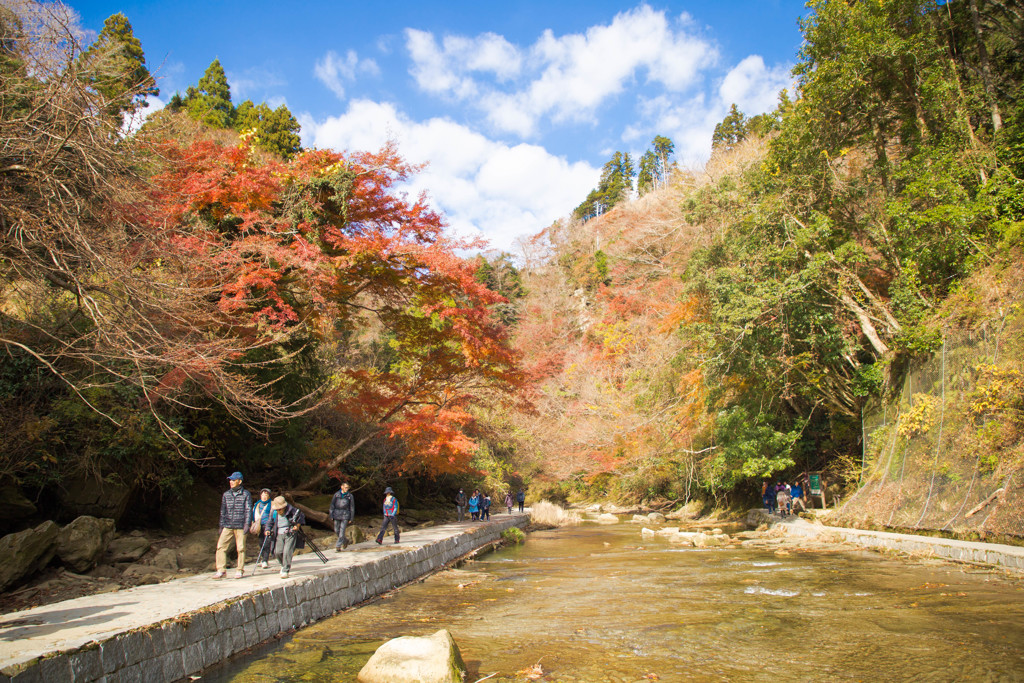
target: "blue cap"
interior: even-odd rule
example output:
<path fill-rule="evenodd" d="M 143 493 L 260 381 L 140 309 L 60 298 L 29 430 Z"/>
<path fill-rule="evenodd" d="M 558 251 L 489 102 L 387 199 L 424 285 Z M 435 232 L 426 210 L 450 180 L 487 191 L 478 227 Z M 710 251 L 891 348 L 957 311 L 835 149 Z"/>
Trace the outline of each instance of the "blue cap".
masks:
<path fill-rule="evenodd" d="M 243 480 L 243 476 L 241 472 L 237 471 L 236 471 L 227 477 L 228 480 Z"/>
<path fill-rule="evenodd" d="M 394 493 L 392 488 L 391 487 L 387 487 L 384 492 L 386 494 L 392 494 Z"/>

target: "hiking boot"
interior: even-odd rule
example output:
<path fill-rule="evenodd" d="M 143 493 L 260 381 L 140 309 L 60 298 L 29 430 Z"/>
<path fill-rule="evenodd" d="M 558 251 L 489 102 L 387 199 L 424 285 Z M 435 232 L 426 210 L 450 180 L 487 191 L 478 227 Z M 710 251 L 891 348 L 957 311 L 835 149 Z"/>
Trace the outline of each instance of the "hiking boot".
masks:
<path fill-rule="evenodd" d="M 237 570 L 234 576 L 235 579 L 239 579 L 243 577 L 244 575 L 244 570 L 238 569 L 240 570 Z"/>
<path fill-rule="evenodd" d="M 342 547 L 338 546 L 335 547 L 335 552 L 341 553 L 340 552 L 342 551 Z"/>
<path fill-rule="evenodd" d="M 378 545 L 382 545 L 382 539 L 378 538 L 375 538 L 376 542 Z"/>
<path fill-rule="evenodd" d="M 289 578 L 289 572 L 282 569 L 280 573 L 280 577 L 283 578 Z"/>
<path fill-rule="evenodd" d="M 226 575 L 226 571 L 220 570 L 219 570 L 213 575 L 212 579 L 220 579 L 225 577 Z"/>
<path fill-rule="evenodd" d="M 262 568 L 268 568 L 269 566 L 268 562 L 266 561 L 262 561 L 259 566 Z"/>

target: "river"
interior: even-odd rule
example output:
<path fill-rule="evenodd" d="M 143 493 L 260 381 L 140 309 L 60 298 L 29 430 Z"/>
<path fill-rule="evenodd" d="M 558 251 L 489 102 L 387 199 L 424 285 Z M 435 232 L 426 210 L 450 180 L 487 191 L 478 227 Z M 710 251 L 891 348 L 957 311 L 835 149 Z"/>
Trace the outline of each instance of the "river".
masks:
<path fill-rule="evenodd" d="M 648 681 L 773 681 L 839 680 L 988 681 L 1024 680 L 1024 579 L 981 568 L 893 558 L 869 552 L 845 551 L 776 553 L 769 550 L 680 548 L 659 540 L 642 543 L 638 526 L 626 524 L 612 527 L 588 525 L 529 534 L 525 544 L 490 553 L 458 570 L 445 571 L 375 602 L 325 620 L 251 654 L 239 657 L 204 675 L 203 681 L 242 683 L 351 681 L 380 643 L 400 635 L 427 635 L 443 627 L 451 631 L 470 670 L 470 683 L 496 672 L 488 681 L 525 681 L 538 664 L 547 681 L 594 683 Z"/>

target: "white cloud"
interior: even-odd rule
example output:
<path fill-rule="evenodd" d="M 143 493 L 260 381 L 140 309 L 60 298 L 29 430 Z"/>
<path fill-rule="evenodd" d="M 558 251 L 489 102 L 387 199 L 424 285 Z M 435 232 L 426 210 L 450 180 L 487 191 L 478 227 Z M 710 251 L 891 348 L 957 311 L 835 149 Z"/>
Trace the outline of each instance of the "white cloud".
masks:
<path fill-rule="evenodd" d="M 258 97 L 263 94 L 269 89 L 279 87 L 286 84 L 285 80 L 276 69 L 261 67 L 250 67 L 241 73 L 231 72 L 226 73 L 230 86 L 233 98 L 237 100 L 241 98 L 250 98 L 254 96 Z"/>
<path fill-rule="evenodd" d="M 585 33 L 557 36 L 547 29 L 531 47 L 522 50 L 491 32 L 472 38 L 448 36 L 439 46 L 433 34 L 408 28 L 406 32 L 407 48 L 414 64 L 410 70 L 421 90 L 472 101 L 496 129 L 526 137 L 533 135 L 542 116 L 558 122 L 592 120 L 598 108 L 641 78 L 674 93 L 685 90 L 698 81 L 701 70 L 717 61 L 717 51 L 710 43 L 687 31 L 692 23 L 686 14 L 671 22 L 665 13 L 643 5 L 615 16 L 610 24 L 591 27 Z M 490 81 L 482 78 L 489 73 L 495 77 Z M 502 87 L 510 80 L 512 88 Z"/>
<path fill-rule="evenodd" d="M 327 52 L 314 66 L 314 76 L 327 86 L 339 99 L 343 99 L 345 94 L 344 82 L 354 82 L 358 74 L 378 75 L 380 71 L 378 66 L 374 60 L 369 58 L 359 59 L 357 53 L 353 50 L 349 50 L 343 58 L 332 50 Z"/>
<path fill-rule="evenodd" d="M 770 68 L 766 66 L 762 57 L 758 55 L 751 55 L 740 62 L 725 76 L 719 89 L 721 100 L 727 106 L 733 103 L 745 114 L 751 116 L 772 110 L 777 106 L 779 92 L 784 88 L 789 88 L 792 93 L 794 82 L 790 72 L 791 67 L 787 65 L 780 65 Z"/>
<path fill-rule="evenodd" d="M 412 163 L 430 163 L 406 188 L 412 196 L 426 191 L 432 204 L 444 214 L 454 232 L 464 236 L 484 236 L 496 248 L 510 249 L 516 237 L 534 234 L 555 220 L 568 214 L 574 206 L 598 182 L 599 170 L 583 162 L 571 163 L 536 145 L 522 144 L 511 146 L 488 138 L 445 117 L 414 122 L 392 104 L 355 99 L 344 114 L 318 121 L 306 114 L 299 116 L 305 145 L 342 150 L 374 150 L 393 138 L 403 155 Z"/>

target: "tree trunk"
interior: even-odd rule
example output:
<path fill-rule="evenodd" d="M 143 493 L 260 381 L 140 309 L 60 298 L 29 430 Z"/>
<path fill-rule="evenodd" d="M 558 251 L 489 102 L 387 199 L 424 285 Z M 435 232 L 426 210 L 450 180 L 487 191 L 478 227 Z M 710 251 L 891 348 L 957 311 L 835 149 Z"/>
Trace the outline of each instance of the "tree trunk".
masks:
<path fill-rule="evenodd" d="M 354 444 L 337 456 L 306 481 L 299 485 L 296 490 L 312 490 L 316 489 L 326 476 L 329 471 L 338 467 L 344 460 L 377 434 L 379 430 L 375 430 L 362 437 Z"/>
<path fill-rule="evenodd" d="M 990 104 L 993 127 L 993 132 L 998 133 L 1002 127 L 1001 113 L 995 96 L 988 52 L 982 36 L 979 13 L 977 6 L 977 0 L 970 0 L 969 5 L 975 37 L 978 45 L 979 59 L 985 91 Z"/>
<path fill-rule="evenodd" d="M 316 511 L 304 505 L 295 502 L 290 492 L 286 492 L 284 496 L 289 503 L 303 512 L 307 520 L 307 524 L 315 523 L 329 530 L 334 530 L 333 522 L 327 513 Z"/>
<path fill-rule="evenodd" d="M 889 348 L 880 337 L 867 314 L 859 304 L 848 294 L 844 292 L 840 296 L 841 300 L 847 307 L 858 319 L 861 329 L 873 347 L 880 356 L 884 356 L 889 352 Z"/>

